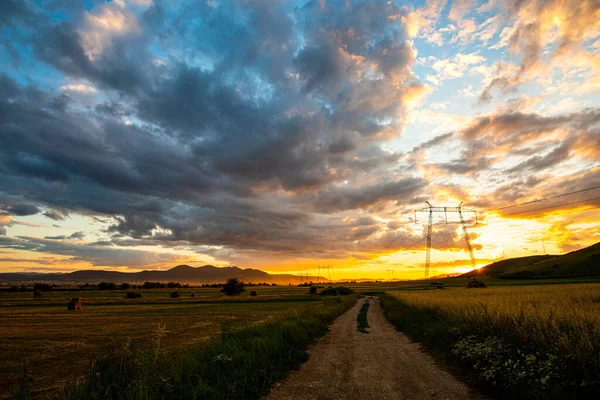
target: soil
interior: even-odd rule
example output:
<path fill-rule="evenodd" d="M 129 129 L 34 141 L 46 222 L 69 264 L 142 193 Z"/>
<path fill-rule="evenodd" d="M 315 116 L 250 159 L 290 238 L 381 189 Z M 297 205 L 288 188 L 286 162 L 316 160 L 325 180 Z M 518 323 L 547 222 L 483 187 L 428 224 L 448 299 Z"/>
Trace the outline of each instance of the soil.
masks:
<path fill-rule="evenodd" d="M 420 349 L 420 345 L 412 342 L 403 334 L 399 332 L 387 321 L 380 306 L 379 298 L 362 299 L 350 310 L 338 318 L 330 327 L 330 331 L 309 351 L 311 357 L 299 370 L 290 374 L 286 380 L 275 385 L 265 400 L 314 399 L 324 400 L 340 399 L 482 399 L 483 397 L 458 380 Z M 367 334 L 357 331 L 357 315 L 364 301 L 371 301 L 367 316 L 370 327 Z"/>

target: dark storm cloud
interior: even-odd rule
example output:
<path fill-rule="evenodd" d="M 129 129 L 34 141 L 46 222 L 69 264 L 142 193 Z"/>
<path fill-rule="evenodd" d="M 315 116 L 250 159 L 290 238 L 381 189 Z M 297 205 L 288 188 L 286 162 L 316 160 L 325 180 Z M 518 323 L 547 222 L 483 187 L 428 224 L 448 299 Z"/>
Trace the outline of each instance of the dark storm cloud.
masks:
<path fill-rule="evenodd" d="M 345 187 L 329 188 L 318 191 L 314 202 L 317 210 L 325 213 L 345 210 L 350 209 L 364 208 L 375 205 L 381 202 L 392 201 L 403 201 L 425 187 L 426 181 L 416 178 L 406 178 L 393 182 L 384 182 L 373 185 L 363 185 L 360 187 Z"/>
<path fill-rule="evenodd" d="M 186 4 L 162 8 L 158 3 L 138 16 L 135 34 L 107 35 L 104 48 L 91 58 L 85 42 L 86 26 L 85 10 L 55 3 L 65 14 L 74 16 L 71 21 L 42 20 L 21 44 L 31 47 L 33 56 L 69 81 L 84 81 L 98 91 L 97 103 L 84 109 L 72 98 L 44 85 L 25 84 L 6 75 L 0 75 L 0 173 L 0 191 L 52 209 L 43 215 L 58 221 L 70 213 L 111 216 L 107 233 L 114 235 L 113 242 L 163 245 L 224 246 L 245 251 L 285 252 L 342 255 L 340 247 L 329 248 L 324 244 L 331 228 L 340 241 L 374 237 L 378 227 L 365 219 L 358 228 L 323 219 L 326 213 L 368 208 L 415 195 L 427 184 L 424 180 L 403 176 L 361 186 L 340 186 L 341 181 L 394 166 L 401 155 L 382 150 L 379 142 L 396 137 L 403 128 L 406 94 L 420 85 L 409 69 L 416 56 L 398 18 L 404 12 L 388 1 L 335 1 L 323 8 L 315 1 L 295 10 L 274 2 Z M 81 239 L 55 236 L 47 240 L 21 239 L 20 245 L 48 252 L 88 257 L 97 265 L 103 246 L 88 248 L 62 243 L 61 239 Z M 118 12 L 113 2 L 95 6 L 90 13 L 109 7 Z M 310 203 L 299 207 L 299 198 Z"/>
<path fill-rule="evenodd" d="M 6 207 L 5 210 L 14 215 L 19 216 L 28 216 L 37 214 L 41 211 L 36 205 L 30 204 L 17 204 L 10 206 Z"/>

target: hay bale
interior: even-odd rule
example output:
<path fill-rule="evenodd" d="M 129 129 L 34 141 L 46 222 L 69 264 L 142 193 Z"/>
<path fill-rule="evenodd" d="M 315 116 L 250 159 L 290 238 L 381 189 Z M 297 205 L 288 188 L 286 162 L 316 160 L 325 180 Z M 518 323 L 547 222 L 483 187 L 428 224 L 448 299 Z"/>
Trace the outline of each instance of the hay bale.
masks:
<path fill-rule="evenodd" d="M 74 311 L 79 310 L 81 310 L 82 302 L 82 298 L 72 298 L 67 305 L 68 310 Z"/>

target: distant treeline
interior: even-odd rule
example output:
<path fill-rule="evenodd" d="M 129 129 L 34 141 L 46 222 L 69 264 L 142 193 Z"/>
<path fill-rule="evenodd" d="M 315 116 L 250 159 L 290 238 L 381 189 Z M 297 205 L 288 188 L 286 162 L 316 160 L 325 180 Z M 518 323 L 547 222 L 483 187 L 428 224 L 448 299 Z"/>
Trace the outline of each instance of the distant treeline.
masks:
<path fill-rule="evenodd" d="M 88 290 L 118 290 L 141 289 L 176 289 L 196 287 L 207 288 L 222 288 L 225 283 L 202 284 L 192 286 L 188 284 L 182 284 L 178 282 L 145 282 L 142 284 L 137 284 L 123 283 L 119 284 L 112 282 L 101 282 L 97 284 L 87 283 L 76 288 L 70 287 L 62 287 L 56 284 L 36 283 L 32 286 L 28 286 L 24 284 L 17 286 L 11 286 L 4 290 L 11 292 L 31 292 L 35 291 L 44 292 L 49 292 L 53 290 L 71 291 Z M 258 286 L 279 286 L 275 283 L 244 283 L 244 285 L 249 287 Z"/>

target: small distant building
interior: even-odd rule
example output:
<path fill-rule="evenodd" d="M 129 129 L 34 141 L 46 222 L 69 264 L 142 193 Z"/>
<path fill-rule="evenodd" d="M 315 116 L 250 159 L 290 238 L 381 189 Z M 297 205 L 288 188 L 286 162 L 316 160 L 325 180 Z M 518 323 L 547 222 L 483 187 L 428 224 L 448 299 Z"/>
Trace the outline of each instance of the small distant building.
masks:
<path fill-rule="evenodd" d="M 72 310 L 73 311 L 77 310 L 81 310 L 82 302 L 82 298 L 72 298 L 67 305 L 68 310 Z"/>

